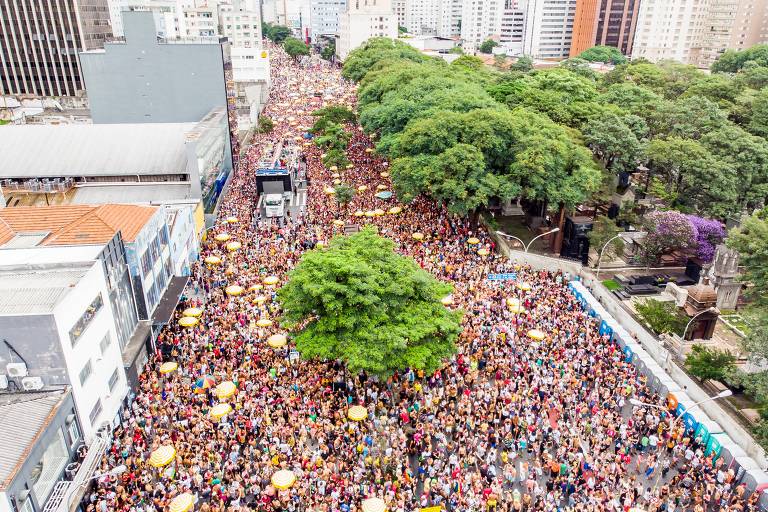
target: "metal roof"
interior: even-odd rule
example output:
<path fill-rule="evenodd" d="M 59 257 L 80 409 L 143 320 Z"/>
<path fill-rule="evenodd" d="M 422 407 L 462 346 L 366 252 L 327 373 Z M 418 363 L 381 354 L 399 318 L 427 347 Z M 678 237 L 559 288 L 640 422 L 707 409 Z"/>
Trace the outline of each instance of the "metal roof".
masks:
<path fill-rule="evenodd" d="M 199 201 L 199 197 L 195 198 L 190 184 L 164 184 L 154 183 L 150 184 L 92 185 L 78 186 L 70 204 L 78 204 L 137 203 L 158 204 L 188 200 L 193 203 Z"/>
<path fill-rule="evenodd" d="M 0 395 L 0 491 L 5 490 L 12 481 L 19 469 L 26 460 L 33 446 L 55 416 L 58 409 L 66 396 L 66 391 L 51 391 L 42 393 L 17 393 Z"/>
<path fill-rule="evenodd" d="M 2 154 L 0 161 L 0 178 L 23 178 L 165 174 L 186 172 L 187 158 L 185 145 L 188 135 L 195 127 L 196 123 L 149 123 L 145 124 L 28 125 L 10 126 L 0 130 L 0 146 Z"/>
<path fill-rule="evenodd" d="M 55 268 L 34 269 L 36 268 L 4 269 L 0 270 L 0 315 L 37 314 L 51 313 L 95 263 L 72 266 L 52 266 Z"/>

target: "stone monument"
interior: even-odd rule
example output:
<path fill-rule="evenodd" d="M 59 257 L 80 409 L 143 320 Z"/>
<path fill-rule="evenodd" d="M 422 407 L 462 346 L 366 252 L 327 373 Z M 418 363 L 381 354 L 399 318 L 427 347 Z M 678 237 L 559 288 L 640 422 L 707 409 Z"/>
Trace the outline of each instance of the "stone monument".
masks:
<path fill-rule="evenodd" d="M 720 244 L 716 248 L 713 264 L 710 270 L 711 279 L 717 294 L 717 300 L 716 305 L 719 309 L 732 310 L 736 309 L 739 296 L 742 285 L 737 280 L 739 273 L 738 268 L 739 256 L 738 252 L 728 248 L 724 244 Z"/>
<path fill-rule="evenodd" d="M 686 334 L 685 340 L 694 340 L 698 339 L 709 340 L 713 335 L 719 314 L 718 310 L 712 308 L 716 306 L 717 294 L 714 288 L 709 282 L 709 278 L 703 275 L 701 280 L 698 284 L 687 289 L 688 293 L 683 311 L 693 320 Z"/>

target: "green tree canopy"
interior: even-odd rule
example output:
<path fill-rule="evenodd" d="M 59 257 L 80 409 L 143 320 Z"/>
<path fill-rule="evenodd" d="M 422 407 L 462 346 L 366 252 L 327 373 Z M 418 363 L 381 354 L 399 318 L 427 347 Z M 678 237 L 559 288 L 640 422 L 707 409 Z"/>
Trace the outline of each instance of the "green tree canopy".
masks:
<path fill-rule="evenodd" d="M 750 216 L 743 217 L 739 226 L 731 229 L 726 240 L 727 246 L 737 251 L 740 256 L 740 264 L 744 266 L 743 281 L 751 284 L 749 291 L 751 298 L 762 306 L 768 306 L 768 210 L 763 209 Z"/>
<path fill-rule="evenodd" d="M 591 62 L 597 62 L 615 64 L 622 64 L 627 62 L 627 59 L 617 48 L 608 46 L 595 46 L 584 51 L 578 55 L 578 58 Z"/>
<path fill-rule="evenodd" d="M 263 36 L 278 44 L 282 43 L 284 40 L 290 36 L 291 32 L 289 28 L 285 26 L 262 22 L 262 32 Z"/>
<path fill-rule="evenodd" d="M 606 113 L 587 122 L 583 129 L 584 139 L 595 155 L 603 164 L 607 170 L 617 174 L 624 171 L 635 171 L 644 153 L 643 146 L 634 132 L 624 121 L 620 116 L 612 113 Z"/>
<path fill-rule="evenodd" d="M 283 47 L 288 55 L 295 59 L 301 56 L 309 55 L 310 51 L 308 46 L 302 41 L 292 37 L 290 37 L 284 40 Z"/>
<path fill-rule="evenodd" d="M 487 54 L 491 54 L 493 49 L 499 45 L 499 43 L 491 39 L 486 39 L 479 47 L 479 51 L 482 53 Z"/>
<path fill-rule="evenodd" d="M 685 366 L 688 371 L 695 376 L 703 380 L 711 379 L 718 380 L 722 380 L 734 370 L 736 366 L 736 357 L 726 350 L 711 349 L 699 344 L 694 344 L 690 352 L 685 359 Z"/>
<path fill-rule="evenodd" d="M 284 311 L 283 325 L 290 329 L 297 329 L 295 343 L 303 358 L 328 360 L 339 359 L 345 361 L 352 372 L 364 371 L 382 377 L 407 368 L 422 369 L 429 373 L 436 371 L 445 359 L 454 353 L 456 340 L 461 330 L 461 312 L 448 310 L 440 300 L 451 292 L 451 286 L 440 282 L 421 268 L 411 259 L 394 253 L 394 242 L 375 234 L 371 227 L 351 236 L 339 236 L 332 239 L 328 248 L 309 251 L 304 254 L 295 269 L 288 274 L 288 283 L 278 291 L 278 299 Z"/>
<path fill-rule="evenodd" d="M 750 64 L 754 64 L 760 66 L 768 66 L 768 45 L 757 45 L 741 51 L 729 50 L 723 53 L 720 57 L 711 67 L 713 72 L 726 72 L 735 73 L 739 71 Z"/>
<path fill-rule="evenodd" d="M 425 62 L 428 58 L 411 46 L 398 40 L 394 40 L 389 38 L 380 37 L 370 39 L 350 53 L 344 63 L 342 74 L 345 78 L 356 81 L 360 81 L 371 68 L 376 64 L 381 61 L 389 59 L 403 59 L 418 62 Z"/>

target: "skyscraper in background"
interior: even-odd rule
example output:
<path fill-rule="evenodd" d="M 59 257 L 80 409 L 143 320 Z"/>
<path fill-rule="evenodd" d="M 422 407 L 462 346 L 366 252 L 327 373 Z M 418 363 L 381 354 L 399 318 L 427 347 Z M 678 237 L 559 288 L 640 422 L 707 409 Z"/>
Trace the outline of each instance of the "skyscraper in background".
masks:
<path fill-rule="evenodd" d="M 710 0 L 707 21 L 700 33 L 697 42 L 693 45 L 690 56 L 690 63 L 702 67 L 708 67 L 717 60 L 722 53 L 728 49 L 739 50 L 748 48 L 764 41 L 765 22 L 768 11 L 768 0 Z"/>
<path fill-rule="evenodd" d="M 645 58 L 653 62 L 666 59 L 674 60 L 685 63 L 691 62 L 691 51 L 700 39 L 705 26 L 709 23 L 709 8 L 711 0 L 642 0 L 639 7 L 634 40 L 631 54 L 632 58 Z"/>
<path fill-rule="evenodd" d="M 563 59 L 569 56 L 576 12 L 576 0 L 525 0 L 520 2 L 522 9 L 525 13 L 525 19 L 522 54 L 536 58 L 547 59 Z"/>
<path fill-rule="evenodd" d="M 28 0 L 7 0 L 0 3 L 0 94 L 21 94 L 46 97 L 57 96 L 74 96 L 80 94 L 84 88 L 78 52 L 102 48 L 106 40 L 112 36 L 108 0 L 53 0 L 45 2 L 35 2 Z"/>
<path fill-rule="evenodd" d="M 635 23 L 637 19 L 637 14 L 641 0 L 577 0 L 576 10 L 573 28 L 573 36 L 570 51 L 570 57 L 578 55 L 587 49 L 598 45 L 609 46 L 617 48 L 626 55 L 631 54 L 635 31 Z"/>

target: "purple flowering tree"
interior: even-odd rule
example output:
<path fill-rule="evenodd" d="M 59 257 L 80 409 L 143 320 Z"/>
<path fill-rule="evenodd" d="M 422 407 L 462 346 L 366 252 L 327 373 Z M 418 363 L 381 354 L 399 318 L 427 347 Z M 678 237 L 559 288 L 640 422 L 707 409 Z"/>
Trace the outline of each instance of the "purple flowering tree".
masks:
<path fill-rule="evenodd" d="M 692 215 L 688 215 L 688 219 L 697 231 L 697 257 L 704 263 L 709 263 L 713 260 L 717 245 L 722 243 L 727 236 L 727 232 L 725 226 L 721 222 Z"/>
<path fill-rule="evenodd" d="M 688 250 L 696 247 L 698 235 L 695 227 L 687 216 L 676 211 L 654 211 L 645 215 L 643 221 L 644 228 L 648 233 L 644 241 L 644 247 L 641 256 L 647 264 L 658 262 L 661 256 L 676 250 Z"/>

